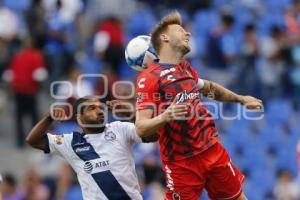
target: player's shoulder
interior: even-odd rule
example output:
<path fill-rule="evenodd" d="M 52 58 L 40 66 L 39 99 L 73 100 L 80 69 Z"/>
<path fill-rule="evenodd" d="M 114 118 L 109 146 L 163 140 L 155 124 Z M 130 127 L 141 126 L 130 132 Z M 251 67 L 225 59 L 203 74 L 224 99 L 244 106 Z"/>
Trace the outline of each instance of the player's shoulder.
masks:
<path fill-rule="evenodd" d="M 62 136 L 65 140 L 70 141 L 72 141 L 75 136 L 77 135 L 81 135 L 83 134 L 77 131 L 73 131 L 71 132 L 70 132 L 62 134 Z"/>
<path fill-rule="evenodd" d="M 108 128 L 115 128 L 119 129 L 130 128 L 134 126 L 134 124 L 130 122 L 123 122 L 119 121 L 116 121 L 109 123 L 105 126 Z"/>
<path fill-rule="evenodd" d="M 157 75 L 161 70 L 161 68 L 159 64 L 160 63 L 155 63 L 157 62 L 149 64 L 147 68 L 138 75 L 138 78 L 144 77 L 153 78 L 157 78 L 156 74 Z"/>
<path fill-rule="evenodd" d="M 113 133 L 116 137 L 123 141 L 126 140 L 131 133 L 135 132 L 135 125 L 133 123 L 129 122 L 128 122 L 115 121 L 108 124 L 106 124 L 106 127 L 105 134 Z"/>
<path fill-rule="evenodd" d="M 73 138 L 73 132 L 60 134 L 54 134 L 50 132 L 50 133 L 47 134 L 49 139 L 49 137 L 51 137 L 51 141 L 56 144 L 59 145 L 64 143 L 65 144 L 70 144 Z"/>

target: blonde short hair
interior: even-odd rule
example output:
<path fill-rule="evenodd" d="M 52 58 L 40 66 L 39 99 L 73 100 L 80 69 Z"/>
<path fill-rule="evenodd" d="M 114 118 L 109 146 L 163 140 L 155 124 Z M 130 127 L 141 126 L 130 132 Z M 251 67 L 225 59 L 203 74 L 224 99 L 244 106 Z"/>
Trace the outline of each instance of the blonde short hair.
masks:
<path fill-rule="evenodd" d="M 162 20 L 158 23 L 154 29 L 151 34 L 151 41 L 153 46 L 158 54 L 161 48 L 161 44 L 160 35 L 166 31 L 167 30 L 169 25 L 171 25 L 176 24 L 181 25 L 181 16 L 179 12 L 178 11 L 174 11 L 162 18 Z"/>

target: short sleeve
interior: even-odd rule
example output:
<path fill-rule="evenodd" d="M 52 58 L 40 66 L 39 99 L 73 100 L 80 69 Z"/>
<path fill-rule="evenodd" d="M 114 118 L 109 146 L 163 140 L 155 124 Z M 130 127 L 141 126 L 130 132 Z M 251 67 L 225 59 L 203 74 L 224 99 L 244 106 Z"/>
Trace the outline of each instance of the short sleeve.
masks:
<path fill-rule="evenodd" d="M 157 105 L 160 100 L 159 96 L 158 87 L 158 79 L 152 76 L 146 74 L 142 74 L 137 78 L 136 87 L 136 99 L 137 97 L 136 106 L 136 110 L 152 109 L 154 110 L 156 105 Z"/>
<path fill-rule="evenodd" d="M 197 71 L 192 67 L 190 66 L 189 65 L 188 70 L 191 74 L 196 82 L 198 83 L 199 78 L 200 78 Z"/>
<path fill-rule="evenodd" d="M 63 157 L 64 157 L 66 153 L 67 153 L 70 146 L 71 145 L 66 136 L 66 134 L 62 135 L 57 135 L 49 133 L 47 133 L 48 143 L 49 148 L 48 152 L 44 152 L 47 153 L 49 153 L 59 155 Z M 69 135 L 71 135 L 70 133 Z"/>
<path fill-rule="evenodd" d="M 142 143 L 142 140 L 138 135 L 136 131 L 135 126 L 133 123 L 127 122 L 119 122 L 123 125 L 121 126 L 123 131 L 123 132 L 126 137 L 127 142 L 131 144 L 136 143 Z"/>

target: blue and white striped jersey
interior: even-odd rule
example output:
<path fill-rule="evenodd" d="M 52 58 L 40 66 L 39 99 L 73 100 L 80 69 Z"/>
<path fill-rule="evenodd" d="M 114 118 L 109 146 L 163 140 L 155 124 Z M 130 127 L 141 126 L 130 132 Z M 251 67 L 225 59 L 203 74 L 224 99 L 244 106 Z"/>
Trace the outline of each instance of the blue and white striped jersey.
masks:
<path fill-rule="evenodd" d="M 125 200 L 129 199 L 140 200 L 142 199 L 137 177 L 132 149 L 133 144 L 142 142 L 135 130 L 134 124 L 126 122 L 121 122 L 117 121 L 106 125 L 104 132 L 95 134 L 82 134 L 74 131 L 72 134 L 57 135 L 47 134 L 48 137 L 50 153 L 56 154 L 61 156 L 67 160 L 77 174 L 78 180 L 82 190 L 83 196 L 85 200 Z"/>

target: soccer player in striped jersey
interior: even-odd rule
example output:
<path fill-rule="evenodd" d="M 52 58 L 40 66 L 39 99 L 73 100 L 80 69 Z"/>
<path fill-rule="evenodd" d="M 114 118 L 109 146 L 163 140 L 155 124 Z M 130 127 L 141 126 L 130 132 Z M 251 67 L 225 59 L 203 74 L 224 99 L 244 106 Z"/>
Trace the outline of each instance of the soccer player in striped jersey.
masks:
<path fill-rule="evenodd" d="M 63 108 L 55 108 L 37 123 L 25 140 L 33 147 L 42 150 L 46 153 L 56 154 L 64 158 L 72 167 L 76 173 L 82 190 L 84 200 L 127 200 L 131 199 L 138 200 L 142 199 L 137 177 L 132 149 L 132 144 L 143 142 L 137 134 L 133 123 L 117 121 L 105 124 L 104 104 L 94 97 L 85 97 L 77 100 L 74 105 L 73 111 L 77 121 L 83 132 L 74 132 L 67 134 L 57 135 L 46 133 L 54 121 L 61 121 L 66 118 L 66 114 Z"/>
<path fill-rule="evenodd" d="M 200 97 L 200 93 L 212 97 L 216 100 L 226 102 L 237 102 L 247 106 L 250 109 L 259 109 L 263 106 L 260 100 L 250 96 L 244 96 L 238 95 L 227 89 L 213 82 L 201 79 L 188 61 L 184 60 L 184 56 L 190 51 L 189 41 L 190 35 L 181 25 L 181 20 L 178 12 L 174 12 L 163 18 L 152 32 L 151 37 L 152 43 L 158 55 L 160 60 L 149 65 L 147 69 L 140 73 L 137 79 L 136 86 L 137 103 L 136 110 L 136 126 L 138 133 L 142 138 L 154 134 L 159 133 L 160 153 L 166 177 L 167 192 L 166 196 L 166 200 L 197 200 L 201 195 L 203 189 L 206 189 L 210 198 L 215 200 L 219 199 L 236 200 L 245 200 L 246 198 L 242 190 L 242 182 L 244 178 L 243 174 L 235 167 L 226 151 L 219 141 L 216 127 L 212 117 L 201 101 Z"/>

